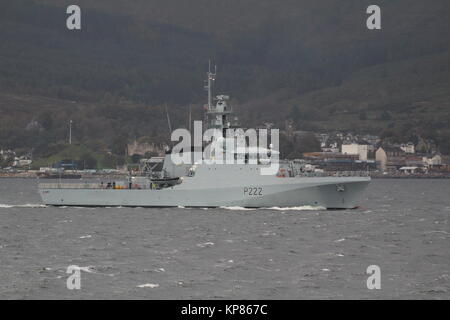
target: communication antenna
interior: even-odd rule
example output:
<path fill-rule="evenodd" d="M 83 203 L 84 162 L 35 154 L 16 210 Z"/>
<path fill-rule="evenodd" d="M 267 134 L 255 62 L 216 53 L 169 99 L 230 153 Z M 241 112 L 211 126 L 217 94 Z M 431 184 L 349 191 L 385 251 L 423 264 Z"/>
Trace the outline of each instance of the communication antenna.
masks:
<path fill-rule="evenodd" d="M 192 116 L 192 106 L 193 105 L 189 104 L 189 123 L 188 125 L 189 131 L 191 134 L 191 130 Z"/>
<path fill-rule="evenodd" d="M 70 120 L 69 123 L 69 143 L 71 146 L 72 142 L 72 122 L 74 121 Z"/>
<path fill-rule="evenodd" d="M 168 124 L 170 134 L 171 133 L 172 133 L 171 121 L 170 118 L 167 106 L 167 104 L 165 104 L 165 108 Z"/>
<path fill-rule="evenodd" d="M 217 66 L 215 66 L 215 69 L 214 74 L 211 70 L 211 60 L 209 60 L 209 65 L 207 75 L 207 83 L 204 88 L 208 91 L 208 109 L 211 109 L 212 105 L 212 86 L 216 76 L 217 72 Z"/>
<path fill-rule="evenodd" d="M 170 139 L 171 141 L 170 136 L 172 133 L 172 129 L 171 122 L 167 106 L 167 102 L 165 105 L 165 109 L 168 123 L 169 133 L 169 141 Z"/>

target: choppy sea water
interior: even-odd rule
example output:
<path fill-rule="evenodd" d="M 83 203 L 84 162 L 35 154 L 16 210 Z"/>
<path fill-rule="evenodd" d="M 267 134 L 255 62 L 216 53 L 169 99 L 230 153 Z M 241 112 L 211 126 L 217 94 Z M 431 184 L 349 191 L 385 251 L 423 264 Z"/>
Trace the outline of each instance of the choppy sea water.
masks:
<path fill-rule="evenodd" d="M 311 208 L 280 208 L 251 210 L 240 208 L 198 209 L 180 208 L 100 208 L 46 207 L 41 204 L 35 180 L 25 179 L 0 179 L 0 299 L 275 299 L 450 299 L 450 231 L 448 221 L 450 214 L 450 180 L 373 180 L 361 201 L 361 208 L 356 210 L 328 211 Z M 366 270 L 369 265 L 378 265 L 381 270 L 381 290 L 369 290 L 366 285 L 367 277 Z M 67 290 L 67 268 L 71 265 L 81 266 L 81 290 Z"/>

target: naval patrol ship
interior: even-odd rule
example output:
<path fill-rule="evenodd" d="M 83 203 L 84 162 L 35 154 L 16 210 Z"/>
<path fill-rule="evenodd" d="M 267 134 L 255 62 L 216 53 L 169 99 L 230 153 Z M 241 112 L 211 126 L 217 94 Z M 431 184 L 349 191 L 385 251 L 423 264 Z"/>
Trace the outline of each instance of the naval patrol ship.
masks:
<path fill-rule="evenodd" d="M 39 183 L 39 192 L 44 204 L 58 206 L 108 206 L 157 207 L 247 207 L 251 208 L 272 207 L 298 207 L 307 206 L 331 209 L 347 209 L 359 206 L 362 194 L 370 181 L 370 177 L 365 173 L 358 172 L 334 173 L 311 171 L 307 163 L 301 160 L 275 160 L 278 151 L 271 148 L 265 150 L 266 157 L 260 160 L 261 150 L 253 151 L 247 147 L 244 160 L 237 163 L 208 163 L 202 162 L 174 163 L 171 150 L 167 151 L 164 157 L 150 159 L 147 164 L 145 174 L 140 176 L 129 176 L 126 180 L 96 183 L 83 182 L 75 183 Z M 216 72 L 209 70 L 207 76 L 208 104 L 204 105 L 207 128 L 214 128 L 223 134 L 223 139 L 217 139 L 215 143 L 223 144 L 228 130 L 236 126 L 236 118 L 230 105 L 228 96 L 219 95 L 212 99 L 212 83 L 215 79 Z M 277 170 L 271 174 L 263 173 L 273 161 L 277 161 Z M 249 161 L 254 157 L 259 158 L 255 161 Z"/>

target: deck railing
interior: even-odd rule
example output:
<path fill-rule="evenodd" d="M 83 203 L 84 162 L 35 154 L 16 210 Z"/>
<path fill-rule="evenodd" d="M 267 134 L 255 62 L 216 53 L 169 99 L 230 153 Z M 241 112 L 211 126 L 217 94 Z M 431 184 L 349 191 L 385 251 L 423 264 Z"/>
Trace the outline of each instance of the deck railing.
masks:
<path fill-rule="evenodd" d="M 62 189 L 60 188 L 67 189 L 106 189 L 106 185 L 102 185 L 98 183 L 39 183 L 39 185 L 38 185 L 40 189 Z"/>
<path fill-rule="evenodd" d="M 303 177 L 366 177 L 370 176 L 370 175 L 368 171 L 325 171 L 323 172 L 304 172 L 299 174 L 298 176 Z"/>

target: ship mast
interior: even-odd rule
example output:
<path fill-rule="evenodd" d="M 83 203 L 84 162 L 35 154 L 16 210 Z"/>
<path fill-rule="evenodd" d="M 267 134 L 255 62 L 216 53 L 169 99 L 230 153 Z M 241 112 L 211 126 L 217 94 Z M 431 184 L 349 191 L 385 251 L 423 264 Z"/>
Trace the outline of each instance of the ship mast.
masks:
<path fill-rule="evenodd" d="M 224 138 L 226 135 L 226 130 L 232 127 L 236 127 L 237 121 L 236 117 L 232 121 L 231 116 L 233 112 L 231 107 L 228 104 L 229 96 L 221 94 L 213 98 L 212 88 L 213 86 L 213 82 L 215 81 L 217 72 L 217 65 L 213 73 L 211 70 L 211 61 L 209 61 L 209 66 L 207 74 L 207 80 L 205 80 L 205 90 L 208 91 L 208 103 L 204 105 L 204 119 L 206 120 L 207 128 L 213 128 L 221 130 Z M 213 100 L 217 101 L 216 105 L 213 105 Z"/>
<path fill-rule="evenodd" d="M 209 66 L 207 74 L 207 84 L 204 89 L 208 91 L 208 110 L 210 110 L 212 106 L 212 84 L 215 79 L 217 71 L 217 66 L 215 66 L 215 69 L 214 74 L 211 70 L 211 60 L 209 60 Z"/>

